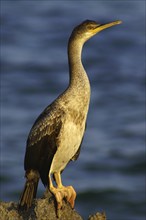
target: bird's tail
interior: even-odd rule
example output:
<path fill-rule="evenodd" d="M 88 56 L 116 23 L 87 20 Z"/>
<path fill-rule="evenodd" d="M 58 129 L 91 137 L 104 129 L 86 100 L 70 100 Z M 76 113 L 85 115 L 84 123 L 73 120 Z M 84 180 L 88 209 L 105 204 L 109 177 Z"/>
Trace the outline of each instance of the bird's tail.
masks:
<path fill-rule="evenodd" d="M 24 189 L 19 202 L 19 209 L 29 209 L 31 207 L 33 200 L 36 196 L 37 190 L 39 179 L 39 174 L 38 172 L 34 170 L 29 170 L 31 171 L 27 171 L 25 176 L 26 176 L 27 179 L 25 184 Z"/>

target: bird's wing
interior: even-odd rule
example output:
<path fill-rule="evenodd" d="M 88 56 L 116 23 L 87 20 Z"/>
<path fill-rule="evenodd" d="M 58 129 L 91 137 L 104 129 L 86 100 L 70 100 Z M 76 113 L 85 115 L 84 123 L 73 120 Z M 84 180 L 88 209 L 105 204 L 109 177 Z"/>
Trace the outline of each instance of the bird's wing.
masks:
<path fill-rule="evenodd" d="M 61 109 L 54 106 L 56 105 L 50 105 L 45 109 L 37 119 L 34 124 L 29 134 L 27 142 L 27 147 L 31 146 L 35 144 L 40 141 L 43 137 L 48 136 L 51 138 L 52 136 L 57 137 L 58 134 L 60 130 L 62 122 L 62 120 L 64 116 L 64 111 Z"/>
<path fill-rule="evenodd" d="M 59 134 L 60 130 L 62 126 L 62 120 L 64 116 L 64 113 L 62 109 L 57 108 L 54 106 L 48 106 L 37 119 L 34 124 L 29 134 L 27 142 L 27 146 L 26 151 L 24 164 L 25 170 L 34 169 L 40 170 L 39 171 L 40 175 L 43 183 L 44 183 L 44 185 L 48 184 L 48 174 L 51 164 L 53 158 L 58 146 L 57 145 L 57 138 Z"/>

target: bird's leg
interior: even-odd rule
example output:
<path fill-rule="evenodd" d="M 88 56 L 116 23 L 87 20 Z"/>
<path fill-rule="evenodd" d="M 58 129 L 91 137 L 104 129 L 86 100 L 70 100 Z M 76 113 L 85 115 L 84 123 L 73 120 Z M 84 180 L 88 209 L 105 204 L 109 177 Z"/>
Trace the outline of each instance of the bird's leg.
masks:
<path fill-rule="evenodd" d="M 62 202 L 65 197 L 70 204 L 73 209 L 74 207 L 75 199 L 76 197 L 76 193 L 73 187 L 72 186 L 68 186 L 66 187 L 62 185 L 61 177 L 60 172 L 56 173 L 54 173 L 55 180 L 57 185 L 57 188 L 53 186 L 52 180 L 50 174 L 49 177 L 49 186 L 50 184 L 49 188 L 53 195 L 55 196 L 57 204 L 57 209 L 61 209 L 62 205 Z"/>
<path fill-rule="evenodd" d="M 64 194 L 59 190 L 57 189 L 59 188 L 54 187 L 52 182 L 51 175 L 49 175 L 49 188 L 52 194 L 55 196 L 57 204 L 57 209 L 60 209 L 62 206 L 62 201 L 64 197 Z"/>
<path fill-rule="evenodd" d="M 76 193 L 73 187 L 71 186 L 63 186 L 61 179 L 61 177 L 60 172 L 55 172 L 54 175 L 56 181 L 57 187 L 58 190 L 60 190 L 58 191 L 62 193 L 63 197 L 65 197 L 70 204 L 73 209 L 74 207 L 75 200 L 76 196 Z"/>

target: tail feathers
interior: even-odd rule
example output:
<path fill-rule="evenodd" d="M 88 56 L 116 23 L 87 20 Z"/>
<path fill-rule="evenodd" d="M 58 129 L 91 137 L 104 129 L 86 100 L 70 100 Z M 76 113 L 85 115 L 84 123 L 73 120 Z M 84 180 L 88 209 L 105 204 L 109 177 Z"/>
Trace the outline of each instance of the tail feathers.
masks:
<path fill-rule="evenodd" d="M 24 188 L 23 192 L 20 199 L 19 206 L 20 210 L 21 208 L 25 209 L 29 209 L 31 207 L 33 200 L 36 196 L 37 189 L 38 185 L 39 179 L 36 175 L 35 178 L 29 178 L 29 174 L 27 177 L 27 178 Z"/>

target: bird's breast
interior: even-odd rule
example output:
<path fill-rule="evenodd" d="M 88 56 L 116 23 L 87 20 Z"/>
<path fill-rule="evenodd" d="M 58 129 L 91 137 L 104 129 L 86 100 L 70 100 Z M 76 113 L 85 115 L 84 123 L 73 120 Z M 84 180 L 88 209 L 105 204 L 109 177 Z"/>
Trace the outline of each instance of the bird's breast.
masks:
<path fill-rule="evenodd" d="M 80 146 L 83 136 L 85 128 L 85 119 L 83 120 L 79 120 L 79 116 L 73 119 L 72 114 L 70 114 L 66 119 L 62 125 L 59 136 L 58 137 L 58 148 L 55 154 L 51 165 L 50 172 L 51 173 L 58 172 L 62 170 L 63 170 L 70 160 L 71 160 L 78 150 Z"/>

